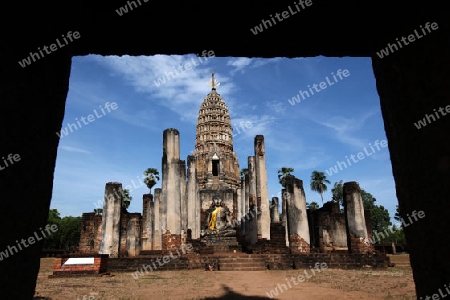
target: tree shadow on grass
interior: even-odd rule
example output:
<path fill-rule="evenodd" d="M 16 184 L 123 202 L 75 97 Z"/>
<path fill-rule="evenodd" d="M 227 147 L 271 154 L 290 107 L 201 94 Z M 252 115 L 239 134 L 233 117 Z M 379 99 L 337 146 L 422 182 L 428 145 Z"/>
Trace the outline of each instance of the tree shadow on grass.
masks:
<path fill-rule="evenodd" d="M 226 294 L 222 296 L 218 297 L 212 297 L 202 298 L 202 300 L 264 300 L 268 299 L 266 298 L 268 297 L 256 296 L 248 296 L 240 294 L 237 293 L 233 291 L 227 286 L 223 284 L 222 283 L 222 287 Z M 277 298 L 273 298 L 271 299 L 275 299 Z"/>

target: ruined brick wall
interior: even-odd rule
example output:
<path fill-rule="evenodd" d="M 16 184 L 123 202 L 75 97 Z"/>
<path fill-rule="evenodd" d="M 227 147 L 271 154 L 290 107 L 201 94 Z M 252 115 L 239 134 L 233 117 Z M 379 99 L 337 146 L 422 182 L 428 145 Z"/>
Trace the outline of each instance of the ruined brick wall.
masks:
<path fill-rule="evenodd" d="M 162 251 L 163 255 L 167 255 L 168 254 L 175 249 L 180 249 L 182 242 L 182 237 L 181 235 L 171 234 L 169 230 L 167 230 L 162 236 Z"/>
<path fill-rule="evenodd" d="M 372 243 L 366 243 L 362 237 L 356 237 L 352 234 L 351 233 L 349 234 L 350 240 L 350 245 L 352 254 L 362 254 L 373 253 L 375 249 Z"/>
<path fill-rule="evenodd" d="M 322 208 L 315 210 L 308 210 L 308 218 L 310 226 L 311 247 L 317 249 L 318 252 L 336 251 L 343 250 L 348 250 L 348 239 L 346 229 L 345 214 L 340 211 L 338 203 L 332 202 L 326 202 Z M 355 253 L 363 253 L 372 252 L 374 249 L 361 244 L 359 240 L 353 237 L 352 242 L 349 244 L 360 249 Z M 369 238 L 370 240 L 372 237 L 372 227 L 370 219 L 370 212 L 365 209 L 365 221 Z"/>
<path fill-rule="evenodd" d="M 82 213 L 81 229 L 79 247 L 79 253 L 86 254 L 98 254 L 101 241 L 102 220 L 102 216 L 94 213 Z"/>
<path fill-rule="evenodd" d="M 310 252 L 310 245 L 302 238 L 297 234 L 291 234 L 289 237 L 289 246 L 291 254 L 309 254 Z"/>
<path fill-rule="evenodd" d="M 339 210 L 339 204 L 335 202 L 326 202 L 322 208 L 309 212 L 311 216 L 310 220 L 314 223 L 310 224 L 310 231 L 315 236 L 311 243 L 314 247 L 318 248 L 320 252 L 339 250 L 348 250 L 345 214 Z"/>
<path fill-rule="evenodd" d="M 141 223 L 142 217 L 140 213 L 129 213 L 129 222 L 127 223 L 126 234 L 126 245 L 127 253 L 128 257 L 135 257 L 139 255 L 141 248 L 141 239 L 140 235 L 141 231 Z"/>
<path fill-rule="evenodd" d="M 127 257 L 128 255 L 127 243 L 128 231 L 128 224 L 131 218 L 136 218 L 137 216 L 140 220 L 142 218 L 140 213 L 132 213 L 122 212 L 121 215 L 120 236 L 119 253 L 119 257 Z M 137 223 L 139 227 L 136 228 L 137 232 L 141 232 L 140 225 L 141 227 L 141 222 L 137 222 Z"/>
<path fill-rule="evenodd" d="M 130 218 L 129 213 L 126 213 L 122 212 L 121 214 L 120 233 L 119 244 L 119 248 L 118 253 L 119 251 L 119 257 L 126 257 L 128 253 L 127 252 L 126 245 L 127 225 L 129 221 Z"/>

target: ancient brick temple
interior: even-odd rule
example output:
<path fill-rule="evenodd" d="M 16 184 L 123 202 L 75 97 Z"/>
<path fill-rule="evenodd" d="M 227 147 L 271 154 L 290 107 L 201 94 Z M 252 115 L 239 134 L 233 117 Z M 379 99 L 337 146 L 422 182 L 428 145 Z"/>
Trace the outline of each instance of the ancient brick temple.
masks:
<path fill-rule="evenodd" d="M 196 130 L 195 148 L 185 161 L 180 159 L 180 132 L 172 127 L 163 132 L 162 167 L 162 186 L 154 190 L 154 194 L 143 194 L 143 214 L 124 212 L 121 207 L 122 184 L 117 182 L 106 183 L 102 216 L 84 212 L 79 249 L 81 253 L 93 253 L 108 254 L 112 257 L 135 257 L 140 255 L 164 253 L 191 242 L 198 253 L 219 253 L 245 250 L 252 253 L 278 253 L 307 254 L 313 251 L 321 252 L 343 250 L 355 253 L 367 253 L 373 250 L 367 243 L 371 232 L 367 230 L 359 187 L 356 182 L 345 183 L 344 190 L 346 213 L 339 212 L 339 206 L 329 202 L 320 210 L 313 212 L 306 211 L 306 200 L 302 181 L 293 176 L 287 177 L 282 199 L 283 220 L 279 220 L 279 203 L 276 197 L 269 201 L 268 193 L 264 137 L 258 134 L 254 140 L 254 155 L 247 158 L 247 167 L 241 171 L 237 155 L 233 149 L 233 130 L 227 105 L 216 89 L 219 85 L 213 74 L 210 82 L 211 90 L 200 106 Z"/>
<path fill-rule="evenodd" d="M 216 249 L 240 248 L 238 239 L 251 244 L 262 238 L 270 239 L 270 211 L 261 209 L 261 202 L 269 204 L 268 195 L 263 136 L 255 136 L 255 156 L 248 157 L 249 167 L 242 179 L 238 158 L 233 149 L 233 130 L 227 105 L 216 89 L 219 85 L 213 74 L 210 82 L 211 90 L 200 106 L 196 130 L 195 148 L 186 160 L 180 160 L 180 132 L 173 128 L 166 129 L 163 134 L 162 177 L 162 186 L 154 190 L 154 195 L 148 194 L 143 195 L 143 214 L 133 214 L 122 211 L 121 204 L 122 184 L 114 181 L 106 184 L 102 216 L 91 213 L 83 213 L 83 224 L 79 248 L 80 252 L 108 254 L 112 257 L 123 256 L 137 256 L 142 251 L 166 251 L 171 247 L 186 243 L 186 239 L 193 240 L 200 240 Z M 240 219 L 247 214 L 247 228 L 243 231 Z M 210 245 L 213 240 L 216 245 Z"/>

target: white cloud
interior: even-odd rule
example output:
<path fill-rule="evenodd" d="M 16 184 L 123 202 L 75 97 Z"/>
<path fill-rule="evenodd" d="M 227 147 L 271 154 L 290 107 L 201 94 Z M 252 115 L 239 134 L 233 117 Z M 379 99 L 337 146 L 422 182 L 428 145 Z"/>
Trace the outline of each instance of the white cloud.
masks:
<path fill-rule="evenodd" d="M 115 118 L 120 120 L 129 124 L 160 132 L 160 127 L 150 120 L 155 120 L 156 118 L 154 111 L 148 110 L 141 110 L 134 113 L 128 113 L 121 109 L 114 113 Z"/>
<path fill-rule="evenodd" d="M 208 82 L 211 77 L 211 70 L 210 64 L 216 57 L 197 57 L 194 55 L 184 55 L 186 56 L 174 55 L 170 56 L 164 55 L 158 55 L 147 57 L 142 56 L 138 57 L 134 57 L 126 55 L 121 57 L 113 56 L 104 57 L 98 56 L 94 57 L 96 61 L 112 69 L 114 76 L 120 76 L 138 92 L 148 95 L 152 105 L 158 105 L 168 108 L 178 114 L 181 120 L 188 121 L 195 124 L 198 114 L 198 109 L 203 99 L 210 90 Z M 230 82 L 229 78 L 222 76 L 216 72 L 215 76 L 222 84 L 220 87 L 220 93 L 227 93 L 233 90 L 234 85 Z"/>
<path fill-rule="evenodd" d="M 87 153 L 91 153 L 90 151 L 83 149 L 75 147 L 63 145 L 59 146 L 60 149 L 70 152 Z"/>
<path fill-rule="evenodd" d="M 257 68 L 265 65 L 270 63 L 274 63 L 279 61 L 283 58 L 279 57 L 266 59 L 262 58 L 255 58 L 241 57 L 237 57 L 239 58 L 234 58 L 230 59 L 227 63 L 228 66 L 231 66 L 235 68 L 231 71 L 231 75 L 235 74 L 235 73 L 241 71 L 239 72 L 244 73 L 245 69 L 245 68 L 249 67 L 250 68 Z"/>
<path fill-rule="evenodd" d="M 231 73 L 233 74 L 239 71 L 241 71 L 242 74 L 244 69 L 244 68 L 251 64 L 252 60 L 251 58 L 244 57 L 240 57 L 238 58 L 234 58 L 230 59 L 227 63 L 227 65 L 234 67 L 234 69 Z"/>
<path fill-rule="evenodd" d="M 276 114 L 283 114 L 286 110 L 286 105 L 283 103 L 279 101 L 272 101 L 270 102 L 266 102 L 266 107 L 267 107 L 269 111 L 273 112 Z"/>
<path fill-rule="evenodd" d="M 333 129 L 336 132 L 333 136 L 343 144 L 347 144 L 353 147 L 360 148 L 366 147 L 368 143 L 363 139 L 358 138 L 352 135 L 352 133 L 359 130 L 363 128 L 365 121 L 380 111 L 372 110 L 367 113 L 362 115 L 358 118 L 346 118 L 342 116 L 334 116 L 330 117 L 327 121 L 320 121 L 313 118 L 309 118 L 314 122 L 320 125 Z"/>
<path fill-rule="evenodd" d="M 238 118 L 232 119 L 233 135 L 242 138 L 253 138 L 257 135 L 261 135 L 268 136 L 272 130 L 275 121 L 275 117 L 268 115 L 260 115 L 262 116 L 254 115 L 245 115 Z"/>

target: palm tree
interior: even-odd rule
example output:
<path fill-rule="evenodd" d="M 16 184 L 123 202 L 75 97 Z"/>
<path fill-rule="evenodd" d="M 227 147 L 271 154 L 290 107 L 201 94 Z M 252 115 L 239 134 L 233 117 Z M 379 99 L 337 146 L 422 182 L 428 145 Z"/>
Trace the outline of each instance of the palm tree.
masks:
<path fill-rule="evenodd" d="M 326 179 L 326 176 L 324 172 L 320 172 L 316 170 L 312 172 L 310 186 L 312 191 L 316 191 L 317 192 L 321 195 L 322 202 L 323 204 L 323 192 L 327 191 L 327 187 L 326 183 L 328 184 L 332 183 L 330 181 Z"/>
<path fill-rule="evenodd" d="M 97 215 L 101 215 L 103 211 L 103 209 L 94 209 L 94 213 Z"/>
<path fill-rule="evenodd" d="M 319 204 L 316 202 L 313 202 L 309 203 L 305 203 L 307 204 L 306 207 L 306 208 L 311 210 L 315 210 L 319 208 Z"/>
<path fill-rule="evenodd" d="M 336 182 L 335 181 L 334 186 L 331 190 L 332 194 L 332 200 L 339 203 L 339 205 L 343 205 L 343 180 L 338 181 L 340 182 Z"/>
<path fill-rule="evenodd" d="M 284 188 L 286 183 L 286 178 L 292 174 L 290 173 L 294 171 L 294 168 L 284 167 L 282 167 L 282 168 L 278 170 L 278 176 L 279 182 Z"/>
<path fill-rule="evenodd" d="M 131 191 L 128 189 L 123 189 L 122 196 L 122 209 L 126 212 L 131 202 L 132 198 L 129 193 Z"/>
<path fill-rule="evenodd" d="M 155 184 L 156 186 L 157 180 L 161 179 L 159 177 L 159 171 L 155 168 L 147 168 L 149 169 L 145 170 L 143 174 L 148 177 L 144 178 L 144 182 L 149 189 L 150 191 L 151 194 L 151 189 Z"/>

